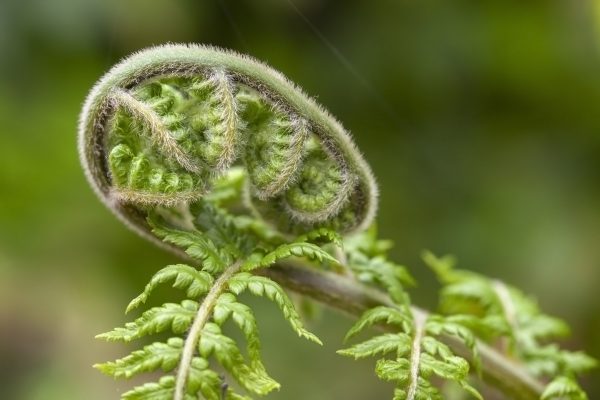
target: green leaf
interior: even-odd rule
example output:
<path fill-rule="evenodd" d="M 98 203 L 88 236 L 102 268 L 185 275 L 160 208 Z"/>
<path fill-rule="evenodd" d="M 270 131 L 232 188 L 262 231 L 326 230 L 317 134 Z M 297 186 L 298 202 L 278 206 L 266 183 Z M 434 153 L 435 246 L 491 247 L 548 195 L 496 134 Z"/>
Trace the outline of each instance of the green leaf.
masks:
<path fill-rule="evenodd" d="M 481 400 L 481 395 L 466 381 L 469 371 L 469 363 L 464 359 L 453 354 L 451 348 L 431 335 L 445 335 L 458 338 L 474 351 L 474 358 L 477 358 L 475 339 L 470 330 L 451 317 L 415 314 L 413 310 L 379 306 L 367 311 L 348 332 L 347 339 L 374 324 L 386 322 L 399 327 L 404 332 L 379 335 L 346 349 L 338 351 L 339 354 L 353 357 L 357 359 L 377 355 L 384 356 L 395 351 L 397 359 L 393 360 L 383 358 L 377 361 L 376 374 L 380 379 L 397 382 L 398 386 L 394 393 L 394 399 L 404 399 L 408 396 L 412 399 L 442 399 L 441 392 L 428 381 L 434 375 L 447 380 L 456 381 L 467 392 Z M 416 372 L 416 381 L 412 378 Z M 422 331 L 416 324 L 422 327 Z"/>
<path fill-rule="evenodd" d="M 143 293 L 131 301 L 126 310 L 127 313 L 145 303 L 153 290 L 160 284 L 173 280 L 173 287 L 180 289 L 186 290 L 187 297 L 192 298 L 197 298 L 207 293 L 213 284 L 214 280 L 212 276 L 207 272 L 203 271 L 199 271 L 192 267 L 184 264 L 177 264 L 175 265 L 170 265 L 157 272 L 146 286 Z"/>
<path fill-rule="evenodd" d="M 184 300 L 181 304 L 169 303 L 163 305 L 159 307 L 155 307 L 143 313 L 141 317 L 132 322 L 126 323 L 124 327 L 120 327 L 113 330 L 96 336 L 96 338 L 103 339 L 109 341 L 123 341 L 127 342 L 147 335 L 162 332 L 170 329 L 174 333 L 178 334 L 183 333 L 187 330 L 195 316 L 198 306 L 197 302 L 190 300 Z"/>
<path fill-rule="evenodd" d="M 223 293 L 217 300 L 213 313 L 213 319 L 218 325 L 222 325 L 228 318 L 232 318 L 234 322 L 240 329 L 246 338 L 248 345 L 248 355 L 252 363 L 261 363 L 260 356 L 260 343 L 258 335 L 258 329 L 254 315 L 251 309 L 247 305 L 237 302 L 235 296 L 230 293 Z"/>
<path fill-rule="evenodd" d="M 190 205 L 190 211 L 195 217 L 193 222 L 196 228 L 212 243 L 224 254 L 231 258 L 227 260 L 226 265 L 231 264 L 232 260 L 241 258 L 257 245 L 255 238 L 246 231 L 237 227 L 235 222 L 235 218 L 224 210 L 211 203 L 204 201 L 198 201 Z"/>
<path fill-rule="evenodd" d="M 318 240 L 323 238 L 327 242 L 333 243 L 339 247 L 343 247 L 343 243 L 340 235 L 335 231 L 325 227 L 321 227 L 300 236 L 296 238 L 295 242 L 314 242 Z"/>
<path fill-rule="evenodd" d="M 207 400 L 221 400 L 222 388 L 221 390 L 222 380 L 218 374 L 209 369 L 209 365 L 207 361 L 196 356 L 192 361 L 192 364 L 186 387 L 185 400 L 198 400 L 198 392 L 202 393 L 203 397 Z M 175 383 L 175 376 L 163 376 L 158 382 L 147 383 L 137 387 L 121 395 L 123 400 L 172 400 L 174 395 Z"/>
<path fill-rule="evenodd" d="M 389 240 L 382 240 L 377 238 L 377 229 L 376 224 L 372 224 L 368 229 L 354 234 L 344 238 L 344 247 L 348 253 L 361 253 L 370 258 L 382 255 L 386 256 L 388 252 L 393 246 L 393 242 Z"/>
<path fill-rule="evenodd" d="M 139 373 L 146 372 L 150 372 L 161 368 L 164 372 L 168 372 L 174 369 L 179 361 L 184 341 L 180 338 L 171 338 L 165 343 L 157 342 L 144 347 L 143 350 L 138 350 L 125 357 L 112 362 L 94 365 L 95 368 L 108 375 L 118 378 L 129 378 Z"/>
<path fill-rule="evenodd" d="M 444 286 L 441 291 L 440 308 L 445 314 L 459 314 L 448 317 L 458 325 L 452 328 L 448 318 L 442 325 L 446 326 L 444 334 L 449 334 L 460 337 L 467 342 L 472 341 L 459 326 L 463 326 L 470 329 L 481 337 L 490 340 L 502 335 L 509 340 L 510 352 L 524 363 L 534 375 L 552 377 L 559 375 L 569 376 L 592 368 L 596 365 L 592 358 L 580 352 L 575 353 L 562 350 L 556 345 L 546 343 L 548 340 L 568 335 L 569 329 L 565 322 L 557 318 L 543 314 L 535 300 L 525 295 L 519 290 L 500 281 L 488 278 L 482 275 L 467 271 L 454 270 L 455 260 L 449 257 L 439 258 L 427 252 L 424 256 L 425 262 L 431 266 Z"/>
<path fill-rule="evenodd" d="M 234 275 L 229 281 L 228 284 L 230 291 L 237 295 L 248 289 L 253 294 L 259 296 L 265 296 L 276 303 L 281 310 L 285 318 L 290 324 L 296 333 L 300 336 L 319 344 L 323 344 L 315 335 L 305 329 L 301 319 L 292 302 L 280 285 L 266 277 L 253 275 L 247 272 L 242 272 Z"/>
<path fill-rule="evenodd" d="M 574 379 L 566 376 L 559 376 L 547 385 L 541 397 L 542 400 L 562 399 L 577 400 L 587 400 L 588 398 L 586 394 Z"/>
<path fill-rule="evenodd" d="M 244 271 L 250 271 L 257 268 L 267 267 L 279 260 L 294 256 L 299 257 L 304 257 L 321 262 L 327 261 L 335 265 L 340 264 L 337 260 L 320 247 L 314 244 L 305 242 L 296 242 L 281 245 L 258 261 L 252 264 L 248 264 L 244 266 Z"/>
<path fill-rule="evenodd" d="M 346 252 L 347 256 L 347 265 L 357 276 L 360 281 L 380 287 L 385 289 L 396 304 L 408 304 L 409 301 L 408 296 L 404 289 L 404 286 L 414 286 L 415 282 L 413 278 L 405 267 L 389 261 L 386 254 L 370 247 L 365 248 L 362 244 L 351 241 Z"/>
<path fill-rule="evenodd" d="M 186 386 L 186 391 L 189 393 L 195 394 L 199 391 L 206 400 L 222 400 L 222 388 L 223 380 L 218 374 L 210 369 L 207 360 L 199 357 L 194 357 L 192 363 Z"/>
<path fill-rule="evenodd" d="M 218 325 L 214 323 L 207 323 L 202 331 L 198 347 L 201 356 L 207 358 L 213 354 L 219 362 L 242 386 L 249 391 L 259 395 L 265 395 L 275 389 L 279 389 L 280 385 L 265 373 L 265 371 L 259 368 L 253 368 L 246 364 L 245 360 L 234 340 L 222 334 Z"/>
<path fill-rule="evenodd" d="M 364 358 L 381 354 L 382 356 L 391 352 L 395 351 L 399 357 L 410 353 L 411 347 L 411 338 L 407 334 L 401 333 L 390 333 L 386 334 L 380 335 L 355 345 L 347 349 L 339 350 L 336 353 L 343 355 L 353 357 L 356 359 Z"/>
<path fill-rule="evenodd" d="M 567 369 L 576 373 L 587 372 L 594 369 L 598 367 L 598 361 L 585 353 L 580 351 L 574 352 L 566 351 L 562 350 L 562 357 L 563 361 L 566 365 Z"/>
<path fill-rule="evenodd" d="M 437 315 L 431 315 L 427 320 L 425 327 L 425 331 L 430 334 L 436 336 L 445 335 L 456 338 L 462 342 L 471 350 L 473 357 L 473 363 L 476 369 L 480 372 L 481 365 L 481 361 L 479 357 L 476 345 L 476 338 L 469 328 L 461 324 L 461 318 L 453 318 L 453 316 L 445 317 Z"/>
<path fill-rule="evenodd" d="M 496 316 L 506 320 L 504 313 L 504 308 L 491 281 L 485 279 L 478 276 L 473 276 L 461 281 L 457 281 L 442 288 L 440 292 L 440 302 L 439 308 L 442 313 L 447 314 L 470 314 L 482 318 L 488 316 Z M 506 324 L 508 328 L 508 322 Z"/>
<path fill-rule="evenodd" d="M 212 274 L 218 273 L 224 270 L 228 264 L 230 265 L 234 257 L 222 249 L 219 249 L 211 239 L 206 235 L 198 231 L 187 232 L 163 227 L 149 219 L 154 234 L 163 239 L 165 242 L 173 244 L 184 249 L 189 256 L 201 262 L 204 270 Z"/>
<path fill-rule="evenodd" d="M 456 356 L 446 356 L 441 360 L 427 353 L 421 353 L 420 358 L 419 371 L 425 377 L 429 377 L 432 373 L 444 379 L 457 381 L 461 381 L 467 378 L 469 370 L 469 365 L 467 361 L 460 357 Z"/>
<path fill-rule="evenodd" d="M 145 384 L 137 387 L 121 395 L 123 400 L 171 400 L 173 399 L 175 384 L 175 378 L 172 376 L 164 376 L 156 383 L 154 382 Z M 196 396 L 187 393 L 184 400 L 197 400 Z"/>
<path fill-rule="evenodd" d="M 430 267 L 436 274 L 440 283 L 447 285 L 459 282 L 477 279 L 481 279 L 485 280 L 488 279 L 484 276 L 474 272 L 466 270 L 459 270 L 455 269 L 457 262 L 456 258 L 451 255 L 446 255 L 442 257 L 438 257 L 429 251 L 423 251 L 422 258 L 426 265 Z"/>
<path fill-rule="evenodd" d="M 398 265 L 387 260 L 383 257 L 379 256 L 370 260 L 368 266 L 369 272 L 373 274 L 376 279 L 388 292 L 393 301 L 398 304 L 406 304 L 408 303 L 404 287 L 404 285 L 411 286 L 415 286 L 415 279 L 410 275 L 405 267 Z"/>
<path fill-rule="evenodd" d="M 377 361 L 375 371 L 377 376 L 381 379 L 387 381 L 396 381 L 400 383 L 405 383 L 409 380 L 410 372 L 410 362 L 406 359 L 400 358 L 396 360 L 381 359 Z"/>
<path fill-rule="evenodd" d="M 384 323 L 392 325 L 396 325 L 403 329 L 405 332 L 410 330 L 411 319 L 398 309 L 384 306 L 379 306 L 368 310 L 361 316 L 346 334 L 345 341 L 356 335 L 372 325 L 379 323 Z"/>
<path fill-rule="evenodd" d="M 483 397 L 479 391 L 469 384 L 466 380 L 461 380 L 463 381 L 459 381 L 459 383 L 463 390 L 464 390 L 468 393 L 473 397 L 480 400 L 484 400 Z"/>
<path fill-rule="evenodd" d="M 491 315 L 483 317 L 484 318 L 465 314 L 458 314 L 456 315 L 451 315 L 443 317 L 448 320 L 468 328 L 476 336 L 486 341 L 490 341 L 501 336 L 505 336 L 510 334 L 510 328 L 507 324 L 506 320 L 502 317 L 497 315 Z"/>
<path fill-rule="evenodd" d="M 237 167 L 233 167 L 226 171 L 223 175 L 219 176 L 212 180 L 210 192 L 204 195 L 203 199 L 218 205 L 225 203 L 235 202 L 240 199 L 247 176 L 247 174 L 243 167 L 239 166 Z"/>

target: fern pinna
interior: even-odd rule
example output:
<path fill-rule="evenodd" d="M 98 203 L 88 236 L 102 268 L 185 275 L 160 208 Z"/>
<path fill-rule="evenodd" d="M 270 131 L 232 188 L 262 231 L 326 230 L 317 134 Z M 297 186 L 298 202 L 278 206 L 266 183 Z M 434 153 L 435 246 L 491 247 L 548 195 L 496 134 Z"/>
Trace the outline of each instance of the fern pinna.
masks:
<path fill-rule="evenodd" d="M 448 256 L 439 259 L 430 253 L 424 253 L 424 260 L 436 273 L 443 286 L 440 296 L 440 310 L 447 315 L 460 314 L 473 316 L 484 321 L 492 321 L 497 328 L 487 330 L 484 335 L 488 340 L 499 339 L 507 354 L 522 361 L 534 375 L 552 379 L 542 394 L 542 399 L 567 398 L 580 400 L 588 398 L 575 379 L 577 374 L 596 368 L 597 362 L 583 352 L 573 352 L 561 349 L 555 344 L 546 344 L 550 339 L 567 336 L 569 331 L 568 326 L 561 320 L 542 313 L 534 300 L 526 296 L 518 289 L 510 286 L 501 281 L 492 279 L 473 272 L 455 269 L 455 260 Z"/>
<path fill-rule="evenodd" d="M 158 271 L 127 308 L 128 313 L 141 307 L 161 283 L 183 290 L 186 300 L 144 310 L 135 320 L 97 337 L 107 340 L 128 342 L 157 333 L 167 337 L 118 360 L 95 365 L 100 371 L 117 378 L 129 378 L 141 373 L 162 370 L 166 376 L 123 393 L 122 398 L 143 400 L 236 399 L 265 395 L 279 387 L 261 361 L 258 328 L 251 309 L 238 299 L 244 291 L 273 300 L 297 335 L 320 344 L 319 338 L 307 331 L 280 283 L 330 305 L 362 315 L 348 334 L 348 340 L 372 325 L 388 331 L 338 352 L 356 358 L 378 356 L 376 375 L 396 384 L 394 399 L 441 399 L 448 387 L 440 379 L 457 383 L 467 394 L 481 399 L 481 385 L 470 372 L 518 399 L 586 398 L 573 376 L 594 363 L 590 357 L 538 344 L 560 324 L 538 314 L 536 308 L 514 290 L 479 277 L 492 291 L 473 295 L 460 289 L 464 276 L 427 257 L 447 285 L 442 292 L 443 307 L 437 315 L 413 307 L 407 289 L 415 284 L 407 269 L 388 260 L 389 241 L 379 240 L 372 225 L 377 205 L 377 188 L 370 170 L 342 125 L 279 73 L 251 58 L 215 48 L 200 46 L 168 45 L 141 51 L 117 65 L 91 90 L 80 119 L 79 150 L 87 178 L 100 198 L 123 222 L 143 236 L 183 257 L 186 263 L 170 265 Z M 229 320 L 240 329 L 245 339 L 245 349 L 222 330 L 223 324 Z M 548 386 L 515 368 L 510 360 L 529 367 L 532 373 L 554 378 Z M 506 297 L 514 297 L 513 311 L 507 312 Z M 507 339 L 496 349 L 490 346 L 498 337 Z M 215 368 L 225 369 L 226 377 Z"/>

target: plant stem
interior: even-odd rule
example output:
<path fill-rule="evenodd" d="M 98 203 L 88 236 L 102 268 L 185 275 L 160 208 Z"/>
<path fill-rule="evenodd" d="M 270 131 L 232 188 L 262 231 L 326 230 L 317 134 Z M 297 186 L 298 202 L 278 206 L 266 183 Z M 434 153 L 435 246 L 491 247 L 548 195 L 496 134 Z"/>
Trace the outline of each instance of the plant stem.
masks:
<path fill-rule="evenodd" d="M 195 318 L 191 326 L 185 341 L 178 369 L 174 394 L 174 400 L 184 400 L 185 390 L 186 384 L 192 361 L 201 332 L 208 321 L 218 298 L 222 293 L 228 281 L 232 275 L 238 272 L 241 266 L 241 261 L 238 261 L 226 268 L 216 281 L 202 301 Z"/>
<path fill-rule="evenodd" d="M 367 286 L 350 277 L 317 269 L 303 264 L 299 261 L 287 261 L 263 270 L 260 272 L 291 290 L 307 296 L 326 305 L 356 316 L 373 307 L 380 305 L 396 307 L 385 293 L 372 287 Z M 477 346 L 482 365 L 482 377 L 485 382 L 503 392 L 509 398 L 517 400 L 539 400 L 544 388 L 544 383 L 536 379 L 520 364 L 482 342 L 478 342 Z M 454 338 L 443 336 L 443 341 L 452 348 L 456 354 L 472 362 L 473 354 L 464 344 Z M 415 320 L 426 319 L 427 312 L 417 307 L 412 306 L 412 312 Z M 382 329 L 390 329 L 389 326 L 382 325 Z"/>
<path fill-rule="evenodd" d="M 424 328 L 427 318 L 426 314 L 420 313 L 415 313 L 413 316 L 413 321 L 414 327 L 412 347 L 411 351 L 410 370 L 410 384 L 407 393 L 407 400 L 414 400 L 418 386 L 418 377 L 420 364 L 421 346 L 422 337 L 423 337 Z"/>

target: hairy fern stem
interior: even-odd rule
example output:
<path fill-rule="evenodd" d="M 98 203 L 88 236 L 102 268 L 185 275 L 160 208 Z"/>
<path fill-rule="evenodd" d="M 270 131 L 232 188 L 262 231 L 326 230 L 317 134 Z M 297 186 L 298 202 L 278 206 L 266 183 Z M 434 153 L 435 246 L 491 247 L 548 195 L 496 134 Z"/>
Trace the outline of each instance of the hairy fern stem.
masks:
<path fill-rule="evenodd" d="M 200 338 L 201 332 L 210 318 L 219 296 L 223 293 L 227 286 L 227 283 L 233 275 L 239 271 L 242 264 L 241 260 L 227 267 L 214 283 L 200 305 L 197 313 L 186 337 L 180 361 L 177 372 L 174 396 L 174 400 L 184 400 L 186 383 L 188 378 L 193 358 Z"/>
<path fill-rule="evenodd" d="M 421 350 L 421 343 L 424 332 L 425 323 L 427 319 L 427 315 L 423 313 L 412 313 L 414 326 L 413 338 L 410 357 L 411 366 L 410 371 L 410 381 L 407 393 L 407 400 L 414 400 L 417 392 Z"/>

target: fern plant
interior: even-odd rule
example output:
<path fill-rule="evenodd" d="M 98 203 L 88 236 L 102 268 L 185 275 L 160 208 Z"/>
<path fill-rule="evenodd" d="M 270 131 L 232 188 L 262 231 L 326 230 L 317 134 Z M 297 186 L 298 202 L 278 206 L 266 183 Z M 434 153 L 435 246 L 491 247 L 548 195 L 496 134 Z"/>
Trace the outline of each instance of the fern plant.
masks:
<path fill-rule="evenodd" d="M 372 326 L 388 331 L 339 351 L 342 355 L 358 358 L 379 355 L 375 370 L 380 379 L 396 382 L 394 399 L 442 399 L 445 387 L 438 378 L 457 383 L 467 394 L 480 399 L 481 378 L 516 399 L 586 398 L 574 375 L 593 366 L 595 361 L 582 353 L 562 351 L 555 345 L 542 345 L 542 340 L 565 329 L 563 324 L 542 315 L 531 301 L 514 289 L 487 278 L 453 270 L 447 259 L 424 257 L 444 282 L 439 313 L 428 313 L 412 305 L 408 289 L 415 284 L 407 269 L 390 261 L 387 254 L 392 242 L 378 239 L 373 223 L 377 205 L 377 188 L 369 167 L 340 123 L 279 73 L 251 58 L 215 48 L 199 46 L 169 45 L 141 51 L 117 65 L 98 82 L 86 101 L 80 121 L 79 151 L 87 178 L 102 201 L 127 225 L 148 239 L 180 255 L 187 263 L 170 265 L 156 272 L 144 289 L 126 308 L 129 313 L 143 306 L 157 287 L 165 283 L 183 291 L 185 300 L 148 309 L 131 322 L 97 337 L 104 340 L 128 342 L 159 333 L 166 337 L 120 359 L 95 365 L 101 372 L 120 379 L 143 373 L 162 369 L 164 376 L 156 382 L 143 384 L 123 394 L 122 399 L 240 399 L 252 395 L 262 396 L 280 387 L 262 363 L 258 328 L 251 308 L 238 299 L 245 291 L 273 300 L 298 336 L 320 344 L 320 340 L 307 330 L 283 286 L 343 310 L 362 315 L 348 333 L 347 340 Z M 245 348 L 224 332 L 223 325 L 230 320 L 243 332 Z M 549 385 L 535 377 L 552 378 Z"/>

